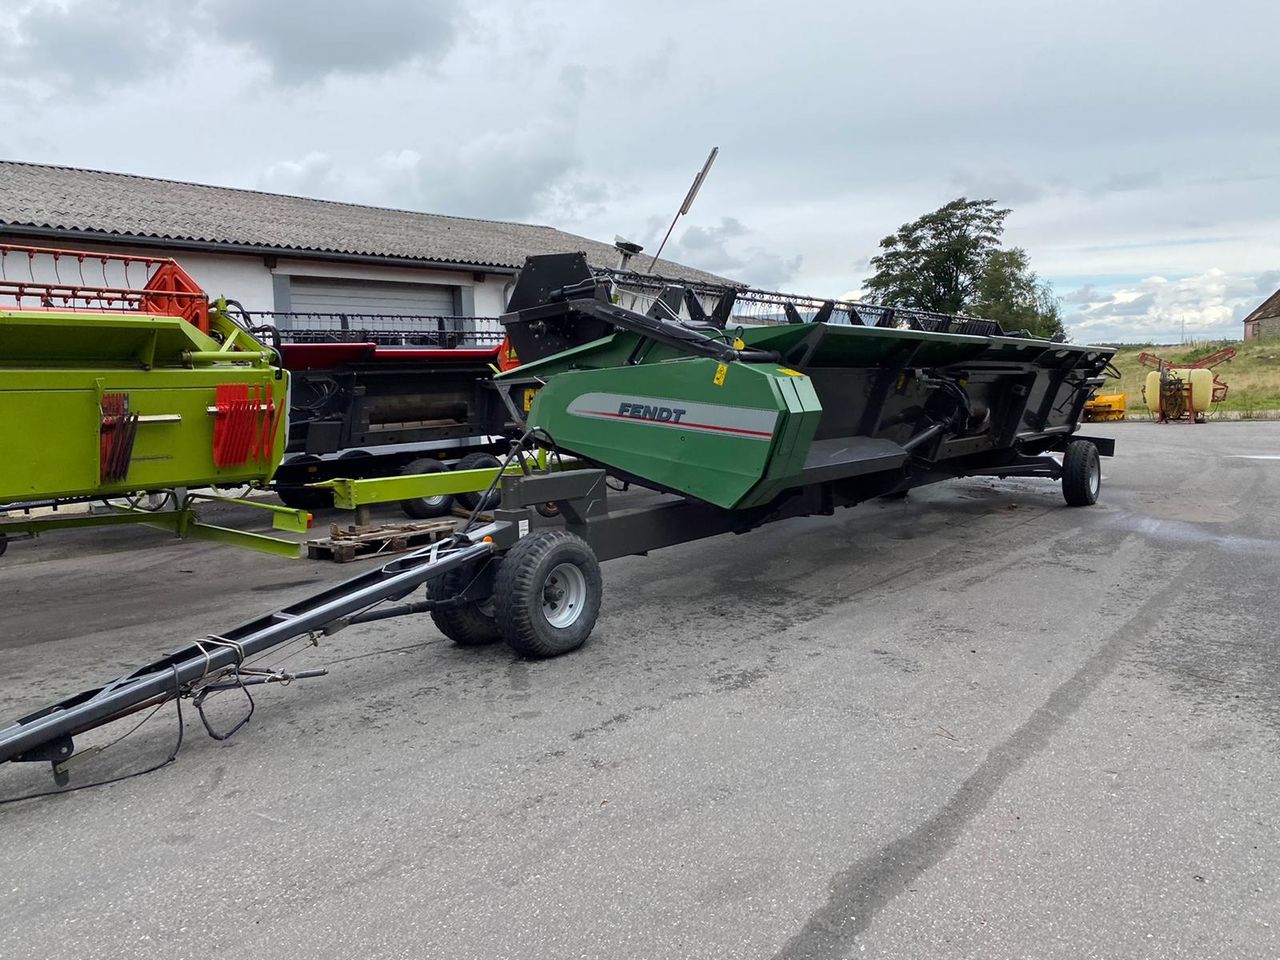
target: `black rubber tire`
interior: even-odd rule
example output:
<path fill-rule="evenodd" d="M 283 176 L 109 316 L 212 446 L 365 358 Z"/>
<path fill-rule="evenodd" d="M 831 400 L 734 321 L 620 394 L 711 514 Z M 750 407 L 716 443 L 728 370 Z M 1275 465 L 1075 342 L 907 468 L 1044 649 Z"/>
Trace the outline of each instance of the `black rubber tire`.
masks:
<path fill-rule="evenodd" d="M 475 647 L 489 644 L 501 639 L 501 633 L 491 611 L 486 609 L 490 605 L 477 602 L 470 602 L 463 605 L 453 606 L 431 610 L 431 618 L 440 632 L 457 645 L 463 647 Z M 427 596 L 431 599 L 442 600 L 454 597 L 468 585 L 477 572 L 473 565 L 449 571 L 441 577 L 427 582 Z"/>
<path fill-rule="evenodd" d="M 277 496 L 284 505 L 293 509 L 313 511 L 332 509 L 334 505 L 334 499 L 332 491 L 325 489 L 311 489 L 303 487 L 275 487 L 275 492 Z"/>
<path fill-rule="evenodd" d="M 0 556 L 4 555 L 8 548 L 8 540 L 6 536 L 0 535 Z"/>
<path fill-rule="evenodd" d="M 576 535 L 562 530 L 542 530 L 521 538 L 503 557 L 495 581 L 495 618 L 503 638 L 517 654 L 536 659 L 557 656 L 579 648 L 589 636 L 597 620 L 603 588 L 599 563 L 588 544 Z M 572 565 L 581 572 L 584 592 L 575 620 L 565 626 L 555 626 L 548 619 L 543 605 L 549 577 L 562 564 Z"/>
<path fill-rule="evenodd" d="M 1099 454 L 1094 444 L 1086 440 L 1073 440 L 1067 445 L 1063 462 L 1062 487 L 1064 499 L 1069 506 L 1077 507 L 1094 505 L 1097 501 L 1101 484 L 1101 471 Z"/>
<path fill-rule="evenodd" d="M 292 508 L 312 511 L 317 510 L 332 509 L 334 505 L 333 491 L 326 489 L 312 489 L 298 485 L 276 485 L 274 489 L 278 497 L 285 506 Z M 310 463 L 321 463 L 321 457 L 303 454 L 291 457 L 285 461 L 284 466 L 293 466 Z"/>
<path fill-rule="evenodd" d="M 368 467 L 362 468 L 358 464 L 362 461 L 373 461 L 375 455 L 366 450 L 354 449 L 343 452 L 337 459 L 342 464 L 342 476 L 354 479 L 363 479 L 370 475 Z M 375 466 L 372 475 L 377 476 L 378 472 Z"/>
<path fill-rule="evenodd" d="M 463 457 L 454 466 L 454 470 L 465 470 L 491 468 L 498 468 L 502 463 L 492 454 L 480 452 L 474 452 Z M 482 492 L 459 493 L 456 498 L 458 503 L 468 511 L 475 510 L 482 498 Z M 497 506 L 500 499 L 501 491 L 496 487 L 486 499 L 482 509 L 490 510 Z"/>
<path fill-rule="evenodd" d="M 413 498 L 400 501 L 400 506 L 403 512 L 412 519 L 424 520 L 449 515 L 452 511 L 454 497 L 446 495 L 428 498 Z M 409 462 L 400 469 L 399 474 L 405 476 L 443 472 L 447 470 L 446 466 L 438 460 L 427 458 L 421 458 Z"/>

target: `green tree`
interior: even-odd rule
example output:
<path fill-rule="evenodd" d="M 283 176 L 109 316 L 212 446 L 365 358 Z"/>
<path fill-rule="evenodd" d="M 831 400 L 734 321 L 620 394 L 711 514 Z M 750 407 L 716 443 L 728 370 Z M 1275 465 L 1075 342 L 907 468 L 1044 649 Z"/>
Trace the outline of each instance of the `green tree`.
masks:
<path fill-rule="evenodd" d="M 1028 255 L 1020 248 L 1001 249 L 1001 236 L 1009 209 L 999 208 L 993 199 L 971 200 L 961 197 L 903 226 L 880 242 L 881 253 L 869 261 L 876 272 L 863 284 L 877 302 L 892 306 L 906 306 L 947 313 L 970 313 L 997 321 L 1010 333 L 1026 330 L 1037 336 L 1064 336 L 1058 299 L 1030 268 Z"/>
<path fill-rule="evenodd" d="M 980 282 L 990 255 L 999 249 L 1004 220 L 1011 210 L 998 208 L 994 200 L 971 200 L 960 197 L 906 225 L 879 242 L 882 252 L 869 261 L 876 273 L 864 283 L 878 302 L 892 306 L 907 306 L 947 313 L 961 312 L 971 301 Z"/>
<path fill-rule="evenodd" d="M 1021 247 L 994 251 L 990 254 L 970 304 L 966 304 L 966 311 L 998 322 L 1007 333 L 1027 331 L 1036 336 L 1050 338 L 1065 336 L 1059 303 L 1050 286 L 1042 282 L 1030 268 L 1028 255 Z"/>

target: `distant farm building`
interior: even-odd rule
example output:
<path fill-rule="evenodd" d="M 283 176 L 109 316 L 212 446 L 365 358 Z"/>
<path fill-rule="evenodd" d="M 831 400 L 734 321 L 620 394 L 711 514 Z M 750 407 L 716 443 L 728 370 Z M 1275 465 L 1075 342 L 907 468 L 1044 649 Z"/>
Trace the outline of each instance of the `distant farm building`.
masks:
<path fill-rule="evenodd" d="M 1280 289 L 1244 318 L 1244 341 L 1280 338 Z"/>

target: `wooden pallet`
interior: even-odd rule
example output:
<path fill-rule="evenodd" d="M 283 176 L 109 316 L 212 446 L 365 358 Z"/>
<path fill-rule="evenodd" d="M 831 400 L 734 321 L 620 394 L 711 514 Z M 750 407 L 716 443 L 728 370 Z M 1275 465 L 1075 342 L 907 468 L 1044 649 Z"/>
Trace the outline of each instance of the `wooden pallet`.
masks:
<path fill-rule="evenodd" d="M 330 523 L 330 536 L 307 542 L 308 557 L 312 559 L 329 559 L 335 562 L 344 563 L 359 559 L 370 559 L 403 552 L 435 542 L 451 535 L 458 521 L 451 518 L 388 524 L 377 526 L 353 526 L 341 527 L 336 523 Z"/>

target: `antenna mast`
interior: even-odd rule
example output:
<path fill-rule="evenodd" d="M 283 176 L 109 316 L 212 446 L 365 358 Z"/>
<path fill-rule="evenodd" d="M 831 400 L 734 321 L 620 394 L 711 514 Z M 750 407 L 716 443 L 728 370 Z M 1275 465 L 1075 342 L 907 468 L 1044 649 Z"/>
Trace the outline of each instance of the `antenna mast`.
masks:
<path fill-rule="evenodd" d="M 710 152 L 703 166 L 696 176 L 682 204 L 667 230 L 665 235 L 646 272 L 651 274 L 679 218 L 688 213 L 708 173 L 718 154 L 718 147 L 713 147 Z"/>

